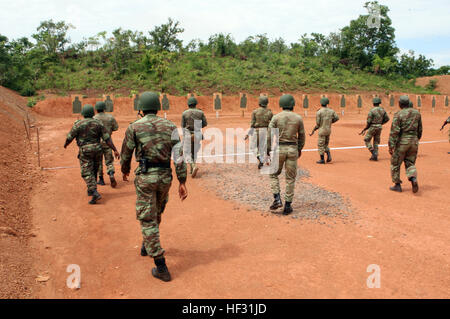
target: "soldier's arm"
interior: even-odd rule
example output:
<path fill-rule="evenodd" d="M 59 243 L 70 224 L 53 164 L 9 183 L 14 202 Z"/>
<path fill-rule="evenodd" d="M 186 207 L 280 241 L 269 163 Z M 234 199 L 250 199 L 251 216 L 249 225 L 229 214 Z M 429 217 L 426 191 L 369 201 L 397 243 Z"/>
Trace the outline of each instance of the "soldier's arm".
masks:
<path fill-rule="evenodd" d="M 64 146 L 65 149 L 73 140 L 77 136 L 78 132 L 78 127 L 75 123 L 67 135 L 66 140 Z"/>
<path fill-rule="evenodd" d="M 388 145 L 389 143 L 389 148 L 390 152 L 395 149 L 396 145 L 397 145 L 401 130 L 398 116 L 395 114 L 391 126 L 391 132 L 390 130 L 389 140 Z"/>
<path fill-rule="evenodd" d="M 115 118 L 113 118 L 112 129 L 112 131 L 117 131 L 119 127 L 118 124 L 118 123 Z"/>
<path fill-rule="evenodd" d="M 305 133 L 303 120 L 301 120 L 300 123 L 298 131 L 298 146 L 299 154 L 301 154 L 301 152 L 305 144 Z"/>
<path fill-rule="evenodd" d="M 418 139 L 420 140 L 422 136 L 423 130 L 422 122 L 420 113 L 419 116 L 418 131 Z"/>
<path fill-rule="evenodd" d="M 184 128 L 186 127 L 186 122 L 184 113 L 182 114 L 181 123 L 181 127 Z"/>
<path fill-rule="evenodd" d="M 132 127 L 132 125 L 130 125 L 127 129 L 125 135 L 122 145 L 120 157 L 121 171 L 124 175 L 128 175 L 130 173 L 131 167 L 131 161 L 134 149 L 136 148 L 136 144 L 134 136 L 134 131 Z"/>
<path fill-rule="evenodd" d="M 256 120 L 255 111 L 253 111 L 251 116 L 251 120 L 250 127 L 253 128 L 255 127 Z"/>
<path fill-rule="evenodd" d="M 384 111 L 383 122 L 382 124 L 384 124 L 388 122 L 389 122 L 390 119 L 386 111 L 385 113 Z"/>
<path fill-rule="evenodd" d="M 339 117 L 335 111 L 333 111 L 333 115 L 332 122 L 333 123 L 337 122 L 339 119 Z"/>
<path fill-rule="evenodd" d="M 443 130 L 446 125 L 450 123 L 450 116 L 443 124 L 440 130 Z"/>
<path fill-rule="evenodd" d="M 181 141 L 176 127 L 174 127 L 172 133 L 171 138 L 173 158 L 175 166 L 175 169 L 178 181 L 181 183 L 179 184 L 185 184 L 187 177 L 187 167 L 183 157 L 183 150 Z"/>
<path fill-rule="evenodd" d="M 206 117 L 204 113 L 202 113 L 202 128 L 206 127 L 207 125 L 207 121 Z"/>
<path fill-rule="evenodd" d="M 277 127 L 276 118 L 272 118 L 272 119 L 269 124 L 268 128 L 267 137 L 267 154 L 269 154 L 272 149 L 272 145 L 273 137 L 275 134 L 274 129 L 278 128 Z"/>

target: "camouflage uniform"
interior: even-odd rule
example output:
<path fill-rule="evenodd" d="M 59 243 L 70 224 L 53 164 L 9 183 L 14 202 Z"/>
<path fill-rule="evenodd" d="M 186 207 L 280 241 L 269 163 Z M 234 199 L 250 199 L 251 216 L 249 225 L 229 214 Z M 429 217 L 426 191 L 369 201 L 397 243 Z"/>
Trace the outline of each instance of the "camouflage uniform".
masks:
<path fill-rule="evenodd" d="M 367 123 L 367 127 L 369 127 L 365 136 L 364 141 L 367 148 L 372 152 L 377 155 L 378 153 L 378 146 L 380 142 L 380 138 L 382 130 L 382 125 L 389 121 L 389 117 L 384 109 L 380 106 L 375 106 L 368 112 Z M 373 137 L 373 145 L 370 143 Z"/>
<path fill-rule="evenodd" d="M 400 184 L 400 166 L 404 161 L 405 164 L 407 178 L 417 177 L 417 173 L 415 164 L 418 151 L 419 141 L 422 136 L 422 126 L 421 115 L 419 111 L 410 107 L 406 107 L 395 113 L 392 123 L 389 139 L 389 148 L 393 150 L 393 154 L 391 158 L 391 171 L 392 181 L 396 184 Z"/>
<path fill-rule="evenodd" d="M 111 137 L 113 131 L 118 131 L 118 123 L 112 115 L 104 113 L 105 112 L 100 112 L 94 116 L 94 119 L 100 120 Z M 102 153 L 105 159 L 105 164 L 107 168 L 107 173 L 108 175 L 115 172 L 114 165 L 114 159 L 113 155 L 112 150 L 104 141 L 101 144 L 102 149 Z M 103 177 L 103 158 L 99 162 L 98 175 Z"/>
<path fill-rule="evenodd" d="M 137 197 L 136 204 L 136 211 L 137 219 L 140 221 L 145 249 L 150 257 L 157 257 L 163 255 L 164 251 L 160 244 L 159 225 L 161 221 L 161 217 L 168 199 L 168 195 L 172 180 L 172 172 L 170 166 L 170 162 L 172 150 L 178 155 L 182 155 L 182 150 L 178 135 L 176 126 L 170 121 L 159 117 L 154 114 L 149 114 L 129 125 L 126 131 L 122 146 L 121 155 L 121 161 L 122 171 L 125 175 L 130 172 L 130 167 L 133 151 L 136 150 L 136 161 L 145 159 L 152 163 L 145 174 L 140 165 L 135 171 L 135 184 Z M 186 165 L 184 161 L 180 161 L 176 166 L 176 173 L 178 180 L 182 183 L 186 182 Z"/>
<path fill-rule="evenodd" d="M 97 188 L 96 178 L 98 169 L 102 154 L 102 148 L 100 142 L 101 138 L 104 141 L 108 140 L 110 137 L 106 129 L 101 122 L 92 118 L 85 118 L 75 122 L 71 130 L 67 136 L 67 141 L 70 142 L 75 138 L 79 147 L 79 151 L 78 158 L 80 162 L 81 174 L 87 185 L 88 195 L 92 195 Z"/>
<path fill-rule="evenodd" d="M 446 121 L 446 123 L 449 123 L 450 125 L 450 115 Z M 448 132 L 449 141 L 450 143 L 450 128 Z"/>
<path fill-rule="evenodd" d="M 203 138 L 201 131 L 194 131 L 200 129 L 200 127 L 194 127 L 195 121 L 201 121 L 201 128 L 207 126 L 207 121 L 203 111 L 194 107 L 192 107 L 182 112 L 181 125 L 183 129 L 183 152 L 186 158 L 186 162 L 190 163 L 190 170 L 191 174 L 195 167 L 195 163 L 197 159 L 197 154 L 200 148 L 200 142 Z"/>
<path fill-rule="evenodd" d="M 289 110 L 283 110 L 281 113 L 274 115 L 269 125 L 269 132 L 273 128 L 278 128 L 279 132 L 279 162 L 278 171 L 275 173 L 270 175 L 272 194 L 280 194 L 279 176 L 282 172 L 283 166 L 285 166 L 286 182 L 285 202 L 292 202 L 294 194 L 295 184 L 295 180 L 297 173 L 297 161 L 299 156 L 299 152 L 303 149 L 305 142 L 305 134 L 303 121 L 301 116 Z"/>
<path fill-rule="evenodd" d="M 248 134 L 253 134 L 251 146 L 252 151 L 256 154 L 254 155 L 258 157 L 265 155 L 266 154 L 261 154 L 260 149 L 260 144 L 262 149 L 265 149 L 264 145 L 261 145 L 260 136 L 260 129 L 263 128 L 267 130 L 268 127 L 273 115 L 272 111 L 266 107 L 260 106 L 252 112 L 251 119 L 251 125 L 250 123 L 251 131 L 252 132 Z M 267 139 L 266 137 L 267 131 L 263 131 L 261 133 L 261 138 L 264 138 L 264 143 Z"/>
<path fill-rule="evenodd" d="M 330 108 L 326 107 L 322 107 L 316 114 L 316 125 L 314 130 L 319 130 L 318 135 L 318 150 L 320 155 L 323 156 L 325 153 L 330 151 L 328 146 L 331 133 L 331 124 L 337 122 L 339 118 L 336 112 Z"/>

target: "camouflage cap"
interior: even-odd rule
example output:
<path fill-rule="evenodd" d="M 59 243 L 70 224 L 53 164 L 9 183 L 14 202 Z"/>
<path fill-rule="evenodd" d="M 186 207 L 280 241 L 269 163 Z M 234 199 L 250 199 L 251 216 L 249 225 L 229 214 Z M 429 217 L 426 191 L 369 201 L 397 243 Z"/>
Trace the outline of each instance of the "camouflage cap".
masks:
<path fill-rule="evenodd" d="M 258 100 L 258 104 L 261 106 L 266 107 L 268 105 L 269 101 L 267 96 L 260 96 Z"/>
<path fill-rule="evenodd" d="M 156 111 L 161 110 L 161 105 L 158 94 L 154 92 L 143 92 L 139 98 L 139 109 L 143 111 L 152 111 L 150 110 Z"/>
<path fill-rule="evenodd" d="M 91 118 L 95 115 L 94 111 L 94 107 L 92 105 L 88 104 L 87 104 L 83 106 L 81 113 L 82 114 L 84 118 Z"/>
<path fill-rule="evenodd" d="M 106 108 L 106 103 L 102 101 L 100 101 L 96 103 L 95 106 L 95 110 L 100 111 L 104 111 Z"/>
<path fill-rule="evenodd" d="M 329 104 L 329 99 L 326 97 L 322 97 L 320 100 L 320 104 L 323 106 L 325 106 Z"/>
<path fill-rule="evenodd" d="M 373 101 L 372 101 L 374 105 L 381 104 L 381 99 L 378 97 L 373 98 Z"/>
<path fill-rule="evenodd" d="M 401 95 L 403 96 L 400 96 L 399 100 L 399 104 L 403 106 L 409 106 L 409 101 L 410 103 L 409 97 L 405 95 Z"/>
<path fill-rule="evenodd" d="M 196 98 L 194 97 L 190 97 L 187 102 L 188 106 L 194 106 L 198 104 L 198 102 Z"/>
<path fill-rule="evenodd" d="M 293 108 L 295 105 L 295 100 L 293 96 L 289 94 L 284 94 L 284 95 L 280 97 L 279 103 L 280 107 L 284 109 L 285 108 L 289 108 L 293 109 Z"/>

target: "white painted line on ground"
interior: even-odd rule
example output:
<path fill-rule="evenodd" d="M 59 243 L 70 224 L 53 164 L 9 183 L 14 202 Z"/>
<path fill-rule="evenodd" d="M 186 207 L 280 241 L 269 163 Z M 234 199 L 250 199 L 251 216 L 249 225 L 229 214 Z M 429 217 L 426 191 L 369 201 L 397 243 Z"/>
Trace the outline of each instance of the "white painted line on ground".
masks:
<path fill-rule="evenodd" d="M 228 157 L 231 156 L 235 156 L 252 155 L 255 153 L 251 152 L 247 152 L 249 153 L 240 153 L 226 154 L 222 154 L 203 156 L 198 156 L 198 158 L 207 158 L 224 156 Z M 367 147 L 365 146 L 350 146 L 348 147 L 338 147 L 330 148 L 330 150 L 337 150 L 358 149 L 363 149 Z M 42 170 L 58 170 L 62 169 L 79 168 L 79 166 L 66 166 L 62 167 L 58 167 L 42 168 Z M 449 142 L 446 140 L 439 140 L 435 141 L 429 141 L 419 142 L 419 144 L 429 144 L 436 143 Z M 302 152 L 307 152 L 318 151 L 318 149 L 303 149 Z M 385 144 L 380 144 L 379 147 L 386 147 L 389 145 Z M 116 163 L 115 166 L 118 166 L 118 163 Z"/>

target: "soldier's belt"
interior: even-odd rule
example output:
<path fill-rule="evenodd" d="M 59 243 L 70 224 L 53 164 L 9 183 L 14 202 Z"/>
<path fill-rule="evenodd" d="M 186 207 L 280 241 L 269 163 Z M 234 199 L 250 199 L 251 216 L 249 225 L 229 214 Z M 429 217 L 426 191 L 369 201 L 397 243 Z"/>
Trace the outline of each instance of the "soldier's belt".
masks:
<path fill-rule="evenodd" d="M 139 160 L 139 167 L 141 168 L 141 172 L 146 173 L 149 168 L 160 168 L 169 169 L 171 168 L 170 164 L 170 160 L 169 162 L 150 162 L 150 161 L 146 159 L 143 159 Z"/>
<path fill-rule="evenodd" d="M 279 142 L 279 145 L 295 145 L 296 147 L 297 143 L 298 142 Z"/>

